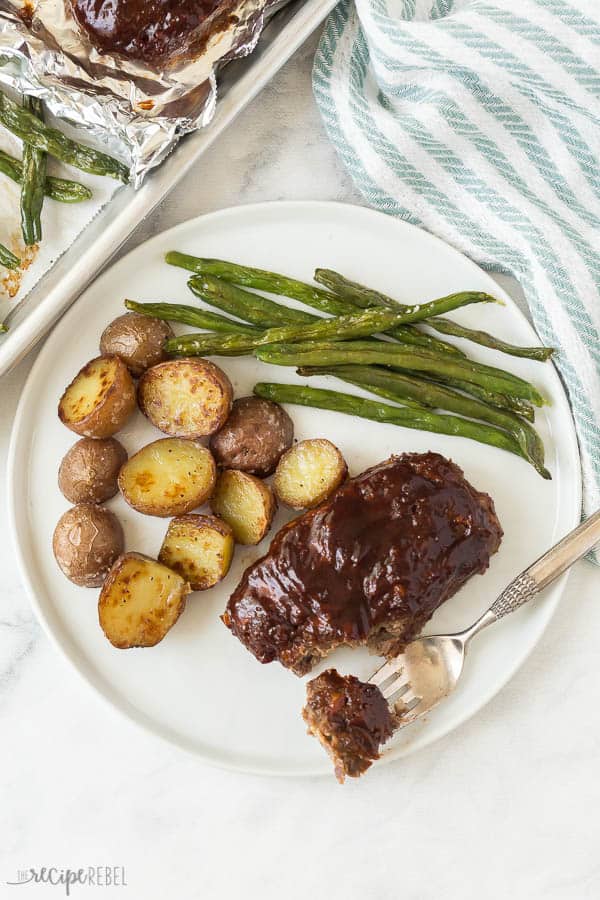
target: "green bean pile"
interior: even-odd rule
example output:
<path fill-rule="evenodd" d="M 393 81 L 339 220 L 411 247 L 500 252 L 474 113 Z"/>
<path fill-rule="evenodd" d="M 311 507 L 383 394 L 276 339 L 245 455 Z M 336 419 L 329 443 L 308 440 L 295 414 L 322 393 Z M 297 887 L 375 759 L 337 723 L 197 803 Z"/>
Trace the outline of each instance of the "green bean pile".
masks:
<path fill-rule="evenodd" d="M 45 123 L 41 101 L 32 97 L 24 97 L 21 105 L 0 91 L 0 124 L 23 141 L 22 161 L 0 150 L 0 174 L 5 175 L 21 186 L 20 208 L 22 237 L 26 247 L 37 245 L 42 238 L 41 213 L 45 196 L 62 203 L 76 203 L 91 199 L 92 191 L 80 183 L 47 175 L 46 171 L 48 154 L 87 173 L 110 176 L 127 183 L 130 173 L 125 165 L 108 155 L 74 141 Z M 21 260 L 7 248 L 0 244 L 0 266 L 14 270 L 20 266 Z M 2 325 L 0 331 L 7 331 Z"/>
<path fill-rule="evenodd" d="M 463 349 L 422 330 L 422 326 L 514 356 L 544 362 L 552 356 L 552 348 L 514 346 L 483 331 L 468 328 L 444 317 L 444 313 L 471 304 L 498 302 L 483 292 L 465 291 L 410 306 L 354 282 L 329 269 L 316 269 L 315 277 L 318 287 L 275 273 L 220 260 L 199 258 L 174 251 L 167 253 L 166 262 L 193 272 L 187 283 L 192 293 L 220 313 L 182 304 L 124 302 L 128 310 L 204 329 L 169 339 L 164 346 L 170 356 L 229 356 L 252 355 L 265 363 L 294 367 L 302 377 L 331 376 L 398 405 L 362 398 L 355 395 L 298 385 L 258 383 L 253 393 L 268 399 L 332 410 L 405 427 L 465 437 L 506 450 L 528 461 L 544 479 L 551 477 L 544 463 L 544 445 L 533 425 L 536 411 L 546 400 L 533 384 L 505 369 L 471 360 Z M 255 291 L 285 296 L 328 316 L 319 315 L 279 303 Z"/>

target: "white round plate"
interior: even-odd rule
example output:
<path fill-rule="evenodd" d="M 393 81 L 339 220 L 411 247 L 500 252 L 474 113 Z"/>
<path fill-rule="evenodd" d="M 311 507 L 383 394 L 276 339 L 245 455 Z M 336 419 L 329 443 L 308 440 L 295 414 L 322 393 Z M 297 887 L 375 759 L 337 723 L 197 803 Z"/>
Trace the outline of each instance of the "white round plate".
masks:
<path fill-rule="evenodd" d="M 310 280 L 316 266 L 330 267 L 408 303 L 466 289 L 488 291 L 503 299 L 506 305 L 478 305 L 453 314 L 455 318 L 521 344 L 536 343 L 535 333 L 515 305 L 485 273 L 459 253 L 424 231 L 368 209 L 333 203 L 284 203 L 254 205 L 221 211 L 182 224 L 140 246 L 98 278 L 56 326 L 35 363 L 24 391 L 14 426 L 8 472 L 12 524 L 21 574 L 42 625 L 73 666 L 100 695 L 132 720 L 211 763 L 240 770 L 273 774 L 314 774 L 331 771 L 330 763 L 301 720 L 305 681 L 275 663 L 261 666 L 218 619 L 244 568 L 265 551 L 274 531 L 259 548 L 238 548 L 228 579 L 210 591 L 192 595 L 179 622 L 161 643 L 153 649 L 115 650 L 104 637 L 97 622 L 97 591 L 79 588 L 64 579 L 53 559 L 51 542 L 54 525 L 68 504 L 58 490 L 56 475 L 60 459 L 76 438 L 57 420 L 57 402 L 64 388 L 85 362 L 98 354 L 99 336 L 108 322 L 123 311 L 123 298 L 194 303 L 185 283 L 189 274 L 163 262 L 165 252 L 172 249 L 203 256 L 229 259 Z M 323 435 L 341 447 L 353 475 L 396 452 L 436 450 L 456 460 L 475 487 L 491 494 L 506 535 L 485 576 L 477 576 L 438 611 L 428 627 L 429 632 L 459 629 L 480 614 L 510 579 L 577 523 L 580 507 L 580 474 L 576 440 L 566 398 L 553 366 L 503 356 L 471 344 L 469 354 L 483 361 L 501 365 L 534 381 L 553 403 L 537 416 L 553 481 L 543 481 L 527 463 L 505 452 L 470 441 L 365 421 L 335 413 L 290 406 L 298 439 Z M 558 583 L 536 602 L 489 629 L 475 641 L 458 692 L 423 721 L 400 732 L 382 757 L 387 761 L 424 747 L 474 714 L 504 685 L 536 644 L 559 599 L 564 583 Z M 124 524 L 127 548 L 156 556 L 166 528 L 166 520 L 136 514 L 119 496 L 108 503 Z M 298 381 L 292 369 L 266 366 L 251 358 L 217 360 L 229 374 L 237 396 L 249 394 L 256 381 Z M 366 678 L 380 662 L 363 651 L 343 651 L 332 654 L 325 663 Z M 130 453 L 160 435 L 139 412 L 118 437 Z M 322 379 L 314 384 L 348 390 L 342 383 Z M 282 525 L 288 515 L 280 510 L 274 528 Z"/>

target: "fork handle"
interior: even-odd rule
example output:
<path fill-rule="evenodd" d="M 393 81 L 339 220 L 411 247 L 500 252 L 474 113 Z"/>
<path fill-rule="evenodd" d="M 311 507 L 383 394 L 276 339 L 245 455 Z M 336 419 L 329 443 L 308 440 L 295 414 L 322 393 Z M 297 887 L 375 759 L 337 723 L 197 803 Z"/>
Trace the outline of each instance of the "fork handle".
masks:
<path fill-rule="evenodd" d="M 490 608 L 489 612 L 497 619 L 515 610 L 528 601 L 590 551 L 600 540 L 600 509 L 572 531 L 511 582 Z"/>

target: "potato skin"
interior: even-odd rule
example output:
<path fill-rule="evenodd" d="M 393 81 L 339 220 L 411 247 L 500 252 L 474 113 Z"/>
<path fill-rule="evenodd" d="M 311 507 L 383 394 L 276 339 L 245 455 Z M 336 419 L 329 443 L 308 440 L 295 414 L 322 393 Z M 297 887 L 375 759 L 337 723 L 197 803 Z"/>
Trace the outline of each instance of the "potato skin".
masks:
<path fill-rule="evenodd" d="M 164 349 L 164 342 L 175 334 L 168 323 L 156 318 L 130 312 L 118 317 L 108 324 L 101 335 L 100 344 L 101 355 L 115 355 L 121 358 L 133 376 L 138 377 L 149 368 L 167 359 Z"/>
<path fill-rule="evenodd" d="M 53 536 L 53 550 L 56 561 L 65 576 L 74 583 L 83 587 L 97 587 L 101 585 L 111 567 L 124 548 L 124 537 L 122 528 L 118 520 L 110 510 L 90 503 L 82 503 L 71 508 L 62 515 L 55 528 Z"/>
<path fill-rule="evenodd" d="M 234 469 L 251 473 L 260 477 L 265 477 L 274 471 L 282 454 L 292 446 L 294 431 L 293 422 L 283 407 L 272 401 L 256 397 L 250 396 L 234 401 L 231 413 L 224 425 L 211 439 L 210 448 L 218 465 L 223 468 Z"/>
<path fill-rule="evenodd" d="M 185 358 L 161 363 L 147 370 L 139 380 L 138 400 L 141 411 L 158 429 L 169 435 L 176 437 L 195 439 L 211 435 L 223 426 L 231 411 L 233 395 L 232 385 L 224 371 L 210 361 L 200 358 Z"/>
<path fill-rule="evenodd" d="M 116 649 L 127 649 L 137 647 L 152 647 L 161 641 L 174 625 L 185 608 L 187 595 L 190 591 L 189 585 L 177 574 L 152 558 L 133 552 L 122 554 L 116 561 L 105 579 L 98 601 L 98 611 L 99 623 L 106 637 Z"/>
<path fill-rule="evenodd" d="M 216 479 L 216 466 L 210 450 L 198 443 L 180 438 L 161 438 L 143 447 L 129 458 L 119 472 L 118 484 L 123 497 L 130 506 L 143 514 L 162 517 L 183 515 L 204 504 L 212 494 Z"/>
<path fill-rule="evenodd" d="M 82 368 L 65 390 L 59 402 L 58 413 L 61 422 L 74 432 L 85 437 L 100 438 L 108 438 L 121 430 L 135 409 L 136 405 L 136 394 L 134 382 L 125 364 L 116 356 L 94 358 Z M 86 415 L 74 419 L 69 409 L 69 397 L 77 394 L 78 380 L 84 380 L 92 377 L 93 373 L 102 365 L 108 369 L 113 369 L 113 377 L 109 383 L 104 376 L 99 378 L 100 387 L 102 392 L 97 402 Z"/>
<path fill-rule="evenodd" d="M 233 558 L 234 538 L 232 529 L 225 521 L 215 516 L 195 514 L 174 517 L 170 522 L 158 557 L 159 561 L 179 574 L 189 583 L 193 591 L 202 591 L 211 588 L 227 575 Z M 212 543 L 208 541 L 207 537 L 213 537 Z"/>
<path fill-rule="evenodd" d="M 64 496 L 72 503 L 101 503 L 113 497 L 118 491 L 118 472 L 127 459 L 127 454 L 123 446 L 114 438 L 100 439 L 82 438 L 73 445 L 65 455 L 60 465 L 58 476 L 58 486 Z"/>

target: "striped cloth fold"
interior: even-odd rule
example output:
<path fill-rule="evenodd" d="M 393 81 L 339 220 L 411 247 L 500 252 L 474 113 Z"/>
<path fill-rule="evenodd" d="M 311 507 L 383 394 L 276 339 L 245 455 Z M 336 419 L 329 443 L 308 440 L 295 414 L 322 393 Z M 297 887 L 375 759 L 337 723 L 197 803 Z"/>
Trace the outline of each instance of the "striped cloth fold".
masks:
<path fill-rule="evenodd" d="M 330 138 L 369 204 L 432 231 L 489 270 L 512 274 L 522 287 L 542 342 L 560 349 L 556 361 L 568 390 L 579 438 L 583 474 L 585 515 L 600 507 L 600 93 L 600 0 L 355 0 L 342 0 L 328 19 L 314 62 L 313 81 L 315 96 Z"/>

